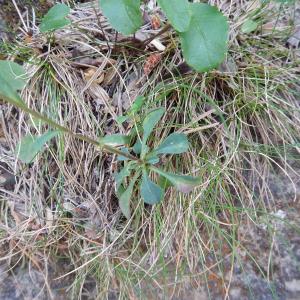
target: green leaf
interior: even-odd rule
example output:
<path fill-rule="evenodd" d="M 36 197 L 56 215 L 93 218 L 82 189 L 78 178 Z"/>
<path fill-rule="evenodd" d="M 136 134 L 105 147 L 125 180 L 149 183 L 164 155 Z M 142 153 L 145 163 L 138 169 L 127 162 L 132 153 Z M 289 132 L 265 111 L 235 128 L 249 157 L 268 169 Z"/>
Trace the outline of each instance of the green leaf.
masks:
<path fill-rule="evenodd" d="M 132 150 L 133 150 L 135 154 L 139 154 L 141 153 L 142 145 L 140 140 L 139 137 L 136 141 L 136 142 L 132 148 Z"/>
<path fill-rule="evenodd" d="M 63 27 L 70 24 L 71 22 L 70 20 L 66 18 L 70 13 L 70 9 L 67 5 L 58 3 L 51 8 L 43 18 L 41 23 L 39 27 L 42 33 L 55 30 Z"/>
<path fill-rule="evenodd" d="M 120 170 L 121 171 L 115 174 L 114 175 L 115 180 L 116 184 L 116 189 L 118 190 L 122 183 L 124 179 L 130 175 L 130 166 L 128 163 L 125 167 Z"/>
<path fill-rule="evenodd" d="M 191 14 L 189 4 L 187 0 L 158 0 L 158 4 L 159 4 L 169 20 L 173 27 L 179 32 L 182 32 L 187 31 L 191 20 Z"/>
<path fill-rule="evenodd" d="M 122 212 L 126 217 L 128 219 L 129 219 L 131 214 L 130 211 L 130 200 L 133 190 L 135 183 L 140 174 L 138 171 L 132 180 L 131 180 L 129 185 L 125 191 L 122 194 L 119 199 L 119 205 Z"/>
<path fill-rule="evenodd" d="M 119 155 L 117 158 L 118 161 L 125 161 L 130 159 L 125 156 Z M 127 149 L 129 148 L 124 147 L 120 150 L 125 154 L 130 154 L 129 150 Z"/>
<path fill-rule="evenodd" d="M 143 22 L 142 16 L 140 8 L 140 0 L 99 0 L 99 4 L 104 14 L 108 19 L 112 27 L 116 30 L 124 34 L 125 35 L 129 35 L 135 32 L 138 28 L 142 26 Z"/>
<path fill-rule="evenodd" d="M 118 116 L 116 119 L 117 123 L 121 125 L 123 123 L 128 119 L 128 116 L 124 115 L 120 115 L 122 116 Z"/>
<path fill-rule="evenodd" d="M 17 150 L 18 158 L 25 163 L 30 163 L 40 151 L 41 151 L 45 144 L 60 133 L 59 131 L 49 131 L 43 134 L 44 135 L 38 136 L 26 135 L 17 146 Z"/>
<path fill-rule="evenodd" d="M 189 146 L 188 140 L 186 135 L 185 134 L 177 133 L 172 133 L 155 149 L 155 153 L 158 154 L 177 154 L 186 152 L 188 150 Z"/>
<path fill-rule="evenodd" d="M 247 19 L 243 24 L 241 28 L 241 31 L 244 33 L 251 33 L 251 32 L 256 30 L 258 26 L 258 23 L 250 19 Z"/>
<path fill-rule="evenodd" d="M 191 191 L 197 186 L 200 184 L 200 178 L 198 177 L 194 177 L 186 175 L 178 175 L 170 173 L 165 172 L 160 169 L 154 167 L 150 167 L 153 171 L 169 180 L 180 192 L 187 193 Z"/>
<path fill-rule="evenodd" d="M 141 96 L 138 96 L 133 103 L 130 110 L 130 113 L 134 114 L 138 113 L 142 106 L 145 101 L 145 97 Z"/>
<path fill-rule="evenodd" d="M 118 146 L 127 144 L 131 141 L 130 140 L 129 136 L 124 135 L 120 134 L 113 134 L 111 135 L 107 135 L 103 137 L 99 140 L 101 144 L 111 146 Z"/>
<path fill-rule="evenodd" d="M 150 179 L 148 175 L 146 170 L 143 170 L 143 174 L 141 186 L 141 195 L 145 203 L 152 205 L 155 204 L 159 203 L 162 199 L 163 195 L 163 191 L 161 187 L 160 187 L 152 181 Z"/>
<path fill-rule="evenodd" d="M 144 154 L 146 149 L 146 143 L 148 138 L 153 130 L 155 126 L 159 121 L 164 113 L 165 113 L 165 109 L 163 108 L 159 108 L 150 112 L 145 118 L 143 122 L 143 134 L 142 145 L 142 149 L 141 153 Z"/>
<path fill-rule="evenodd" d="M 218 66 L 223 61 L 227 51 L 228 29 L 228 25 L 226 17 L 221 14 L 216 8 L 204 3 L 189 3 L 192 14 L 192 18 L 187 32 L 179 33 L 181 40 L 182 48 L 184 57 L 187 63 L 197 71 L 204 72 L 212 69 Z"/>
<path fill-rule="evenodd" d="M 158 179 L 158 185 L 164 190 L 165 190 L 169 187 L 173 185 L 172 184 L 168 179 L 163 176 L 160 175 Z"/>
<path fill-rule="evenodd" d="M 30 116 L 30 123 L 34 126 L 38 127 L 43 125 L 47 123 L 46 122 L 39 119 L 39 118 L 32 116 Z"/>
<path fill-rule="evenodd" d="M 147 154 L 146 158 L 146 162 L 150 164 L 155 164 L 159 162 L 159 158 L 156 153 L 152 152 L 152 153 Z"/>
<path fill-rule="evenodd" d="M 18 64 L 12 61 L 0 60 L 0 97 L 6 98 L 19 102 L 23 102 L 20 97 L 18 93 L 19 90 L 23 89 L 26 83 L 25 80 L 26 71 Z"/>
<path fill-rule="evenodd" d="M 121 196 L 125 191 L 125 189 L 123 185 L 123 184 L 121 184 L 116 191 L 116 194 L 118 198 L 119 200 Z"/>

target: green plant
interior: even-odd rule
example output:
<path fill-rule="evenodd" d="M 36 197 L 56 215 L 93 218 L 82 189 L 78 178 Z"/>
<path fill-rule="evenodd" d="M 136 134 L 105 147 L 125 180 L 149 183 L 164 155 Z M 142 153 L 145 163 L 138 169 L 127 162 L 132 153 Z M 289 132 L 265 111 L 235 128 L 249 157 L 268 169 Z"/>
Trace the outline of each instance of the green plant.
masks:
<path fill-rule="evenodd" d="M 159 162 L 159 156 L 166 154 L 179 154 L 187 151 L 189 146 L 187 138 L 184 134 L 176 133 L 171 134 L 156 147 L 152 149 L 147 145 L 148 140 L 154 128 L 165 112 L 164 108 L 158 108 L 150 111 L 139 126 L 128 135 L 116 134 L 108 135 L 95 140 L 83 135 L 75 133 L 38 112 L 29 108 L 21 98 L 17 92 L 25 87 L 25 78 L 26 74 L 23 68 L 19 65 L 10 61 L 0 61 L 0 97 L 15 106 L 30 114 L 36 119 L 43 121 L 55 130 L 50 129 L 40 136 L 36 136 L 28 135 L 24 137 L 17 147 L 17 152 L 19 159 L 26 163 L 30 163 L 43 148 L 45 144 L 55 137 L 61 134 L 68 134 L 79 139 L 93 144 L 103 151 L 118 155 L 118 160 L 124 164 L 123 168 L 115 175 L 117 195 L 122 212 L 128 219 L 130 216 L 130 199 L 135 187 L 139 184 L 143 201 L 148 204 L 155 204 L 160 202 L 163 198 L 164 188 L 153 182 L 150 178 L 150 173 L 155 173 L 163 177 L 172 185 L 182 192 L 189 192 L 199 184 L 199 179 L 194 177 L 188 176 L 178 175 L 166 172 L 156 166 Z M 132 118 L 140 109 L 143 102 L 143 97 L 138 97 L 136 101 L 133 105 L 126 118 Z M 129 184 L 125 185 L 128 177 L 132 178 Z"/>
<path fill-rule="evenodd" d="M 161 32 L 164 32 L 172 26 L 178 34 L 180 39 L 184 58 L 188 64 L 197 71 L 202 72 L 210 70 L 218 66 L 223 61 L 227 51 L 228 29 L 227 19 L 219 12 L 217 8 L 203 3 L 189 3 L 188 0 L 158 0 L 159 4 L 166 15 L 170 23 L 167 23 Z M 134 33 L 142 26 L 143 22 L 142 13 L 140 9 L 141 0 L 99 0 L 100 7 L 114 29 L 125 35 L 129 35 Z M 63 4 L 58 4 L 51 8 L 42 21 L 40 28 L 41 32 L 53 31 L 71 23 L 65 18 L 69 13 L 69 8 Z"/>
<path fill-rule="evenodd" d="M 70 20 L 66 18 L 69 14 L 70 13 L 70 9 L 67 5 L 63 4 L 57 4 L 51 8 L 43 18 L 42 22 L 39 28 L 41 32 L 45 32 L 52 31 L 65 26 L 71 24 Z"/>

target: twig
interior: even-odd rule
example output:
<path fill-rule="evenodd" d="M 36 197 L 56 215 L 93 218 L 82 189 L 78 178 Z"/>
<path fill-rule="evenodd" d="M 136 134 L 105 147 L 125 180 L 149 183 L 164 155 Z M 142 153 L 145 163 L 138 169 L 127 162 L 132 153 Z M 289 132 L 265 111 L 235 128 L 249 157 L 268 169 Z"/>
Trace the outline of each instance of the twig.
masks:
<path fill-rule="evenodd" d="M 12 0 L 13 3 L 15 7 L 20 18 L 26 32 L 28 33 L 28 29 L 25 22 L 19 9 L 15 1 L 16 0 Z"/>
<path fill-rule="evenodd" d="M 152 41 L 159 36 L 168 31 L 171 27 L 171 25 L 170 24 L 166 24 L 158 33 L 151 37 L 147 39 L 143 42 L 143 46 L 145 47 Z"/>

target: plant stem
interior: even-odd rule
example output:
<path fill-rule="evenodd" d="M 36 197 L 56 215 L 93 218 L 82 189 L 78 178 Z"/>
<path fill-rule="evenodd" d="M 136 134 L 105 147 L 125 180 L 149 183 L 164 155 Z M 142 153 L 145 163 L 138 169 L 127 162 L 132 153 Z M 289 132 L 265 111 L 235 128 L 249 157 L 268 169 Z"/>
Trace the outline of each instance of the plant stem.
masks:
<path fill-rule="evenodd" d="M 151 37 L 147 39 L 143 42 L 143 46 L 145 47 L 152 41 L 156 38 L 158 37 L 167 31 L 171 28 L 171 24 L 166 24 L 158 33 Z"/>
<path fill-rule="evenodd" d="M 123 156 L 131 160 L 133 160 L 141 162 L 140 159 L 128 153 L 123 152 L 117 148 L 108 145 L 102 144 L 102 143 L 87 136 L 80 134 L 74 133 L 72 130 L 57 123 L 51 119 L 45 116 L 39 112 L 34 110 L 30 108 L 20 99 L 18 101 L 9 98 L 5 98 L 7 102 L 21 109 L 25 112 L 31 115 L 40 120 L 41 120 L 62 132 L 69 134 L 74 137 L 83 141 L 93 144 L 101 149 L 106 152 L 115 154 Z"/>

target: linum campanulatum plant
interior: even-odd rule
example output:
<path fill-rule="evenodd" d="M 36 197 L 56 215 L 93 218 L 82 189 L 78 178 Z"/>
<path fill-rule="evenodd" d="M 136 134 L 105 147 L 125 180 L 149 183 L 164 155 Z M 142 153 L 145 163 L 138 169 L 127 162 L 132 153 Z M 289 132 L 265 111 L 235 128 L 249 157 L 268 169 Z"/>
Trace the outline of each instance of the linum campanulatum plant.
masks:
<path fill-rule="evenodd" d="M 139 187 L 141 196 L 144 202 L 151 205 L 159 203 L 164 198 L 164 188 L 167 184 L 159 185 L 151 180 L 151 174 L 155 173 L 162 177 L 168 185 L 172 185 L 180 191 L 186 193 L 190 191 L 199 184 L 199 178 L 184 175 L 180 175 L 169 173 L 159 167 L 160 156 L 170 154 L 179 154 L 187 151 L 189 147 L 187 137 L 181 133 L 172 133 L 155 148 L 151 149 L 148 145 L 148 141 L 156 125 L 165 113 L 165 108 L 156 108 L 148 112 L 148 113 L 139 126 L 142 129 L 138 132 L 133 130 L 129 135 L 115 134 L 100 137 L 96 140 L 84 135 L 76 133 L 65 127 L 57 123 L 48 117 L 35 110 L 29 108 L 20 96 L 18 92 L 25 87 L 25 83 L 26 74 L 21 65 L 11 61 L 0 61 L 0 98 L 38 119 L 48 125 L 48 130 L 41 135 L 36 136 L 32 135 L 25 136 L 18 145 L 16 152 L 19 159 L 25 163 L 29 163 L 33 161 L 38 154 L 43 150 L 45 144 L 59 135 L 69 134 L 73 137 L 92 144 L 96 146 L 99 150 L 117 155 L 121 166 L 119 172 L 115 174 L 116 192 L 121 210 L 126 217 L 130 219 L 130 201 L 135 188 Z M 143 103 L 143 97 L 138 97 L 128 112 L 126 116 L 122 116 L 120 122 L 132 117 L 139 111 Z M 130 180 L 126 180 L 129 176 Z"/>

